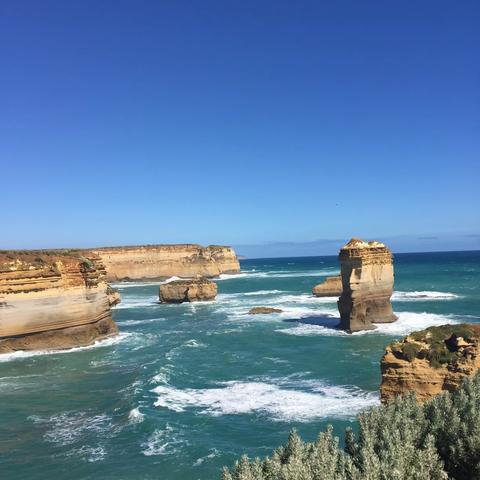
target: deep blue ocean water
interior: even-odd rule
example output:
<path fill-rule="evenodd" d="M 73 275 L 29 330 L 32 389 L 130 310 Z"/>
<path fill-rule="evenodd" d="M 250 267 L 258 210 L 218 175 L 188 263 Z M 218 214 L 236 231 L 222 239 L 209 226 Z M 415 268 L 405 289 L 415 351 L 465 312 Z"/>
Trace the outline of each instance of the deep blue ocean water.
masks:
<path fill-rule="evenodd" d="M 394 308 L 400 320 L 369 332 L 349 335 L 335 329 L 338 320 L 335 299 L 313 299 L 310 289 L 324 278 L 339 272 L 337 257 L 286 258 L 242 261 L 242 273 L 236 276 L 224 275 L 218 280 L 219 294 L 215 302 L 177 305 L 158 305 L 158 282 L 117 284 L 124 300 L 113 313 L 121 331 L 120 336 L 89 347 L 63 353 L 0 355 L 0 479 L 146 479 L 179 480 L 219 478 L 222 465 L 229 465 L 243 453 L 262 456 L 286 441 L 289 430 L 295 426 L 305 439 L 311 440 L 330 422 L 340 436 L 347 425 L 355 426 L 355 413 L 379 403 L 380 359 L 386 344 L 415 330 L 451 322 L 480 322 L 480 252 L 396 254 Z M 284 310 L 280 315 L 252 316 L 245 314 L 252 306 L 275 306 Z"/>

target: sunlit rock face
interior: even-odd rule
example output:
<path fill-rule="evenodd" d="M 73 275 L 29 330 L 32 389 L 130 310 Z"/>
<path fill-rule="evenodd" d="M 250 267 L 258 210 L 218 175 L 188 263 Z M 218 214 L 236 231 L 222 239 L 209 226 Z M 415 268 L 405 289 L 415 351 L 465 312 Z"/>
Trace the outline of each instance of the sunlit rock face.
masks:
<path fill-rule="evenodd" d="M 444 391 L 453 391 L 459 387 L 464 378 L 474 376 L 480 369 L 480 325 L 454 324 L 430 328 L 410 334 L 402 340 L 388 345 L 381 361 L 382 382 L 380 389 L 382 402 L 388 402 L 392 400 L 398 395 L 403 395 L 411 391 L 415 392 L 418 401 L 423 402 Z"/>
<path fill-rule="evenodd" d="M 225 273 L 240 273 L 239 261 L 233 248 L 225 246 L 212 246 L 204 247 L 193 244 L 180 244 L 178 245 L 155 245 L 105 248 L 93 250 L 104 262 L 108 281 L 160 279 L 175 276 L 187 278 L 199 276 L 206 277 L 215 277 Z"/>
<path fill-rule="evenodd" d="M 177 303 L 203 301 L 214 300 L 217 294 L 217 285 L 213 282 L 205 278 L 196 278 L 198 279 L 182 280 L 178 280 L 160 285 L 159 292 L 159 300 L 163 303 Z"/>
<path fill-rule="evenodd" d="M 90 252 L 66 251 L 16 251 L 0 253 L 0 353 L 4 353 L 19 350 L 56 349 L 89 345 L 97 340 L 119 333 L 111 317 L 110 302 L 104 267 L 99 257 Z"/>
<path fill-rule="evenodd" d="M 366 242 L 357 238 L 352 238 L 340 251 L 339 258 L 341 266 L 342 293 L 338 301 L 338 306 L 341 319 L 340 328 L 349 332 L 375 328 L 373 323 L 385 323 L 394 322 L 398 318 L 394 315 L 390 300 L 393 290 L 394 281 L 393 258 L 391 251 L 382 243 L 376 241 Z"/>

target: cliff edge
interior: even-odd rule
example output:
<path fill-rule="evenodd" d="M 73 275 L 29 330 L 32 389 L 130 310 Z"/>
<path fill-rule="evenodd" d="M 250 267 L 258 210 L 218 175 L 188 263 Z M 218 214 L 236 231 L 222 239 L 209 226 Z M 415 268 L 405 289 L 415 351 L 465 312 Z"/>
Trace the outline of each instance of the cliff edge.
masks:
<path fill-rule="evenodd" d="M 452 391 L 458 388 L 465 377 L 472 377 L 480 369 L 480 325 L 457 324 L 432 327 L 412 334 L 406 337 L 401 341 L 389 344 L 381 361 L 382 381 L 380 390 L 382 402 L 388 402 L 396 396 L 412 391 L 416 392 L 417 399 L 422 402 L 427 400 L 445 390 Z"/>
<path fill-rule="evenodd" d="M 212 246 L 204 247 L 194 244 L 184 244 L 182 245 L 157 245 L 118 247 L 109 247 L 96 249 L 92 251 L 100 257 L 106 269 L 108 281 L 158 279 L 175 276 L 182 277 L 216 277 L 223 273 L 240 273 L 239 261 L 233 248 L 225 246 Z"/>
<path fill-rule="evenodd" d="M 110 306 L 120 299 L 112 297 L 112 292 L 107 286 L 105 270 L 100 258 L 91 252 L 65 251 L 18 251 L 14 252 L 0 252 L 0 354 L 20 350 L 57 349 L 88 345 L 99 339 L 117 334 L 118 330 L 112 319 Z"/>

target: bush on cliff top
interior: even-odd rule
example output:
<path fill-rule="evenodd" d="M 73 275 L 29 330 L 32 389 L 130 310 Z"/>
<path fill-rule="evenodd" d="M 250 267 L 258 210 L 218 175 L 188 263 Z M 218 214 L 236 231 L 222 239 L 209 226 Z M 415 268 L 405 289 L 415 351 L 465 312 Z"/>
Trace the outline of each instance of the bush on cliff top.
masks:
<path fill-rule="evenodd" d="M 314 443 L 303 442 L 295 431 L 290 434 L 287 444 L 275 450 L 270 458 L 249 460 L 245 455 L 231 470 L 224 468 L 223 480 L 436 480 L 444 479 L 465 480 L 480 479 L 480 374 L 474 378 L 465 380 L 460 389 L 453 393 L 445 392 L 421 406 L 417 403 L 413 394 L 398 398 L 389 404 L 372 408 L 359 415 L 359 432 L 357 437 L 350 428 L 346 431 L 344 451 L 338 447 L 339 439 L 332 435 L 332 427 L 321 433 Z"/>

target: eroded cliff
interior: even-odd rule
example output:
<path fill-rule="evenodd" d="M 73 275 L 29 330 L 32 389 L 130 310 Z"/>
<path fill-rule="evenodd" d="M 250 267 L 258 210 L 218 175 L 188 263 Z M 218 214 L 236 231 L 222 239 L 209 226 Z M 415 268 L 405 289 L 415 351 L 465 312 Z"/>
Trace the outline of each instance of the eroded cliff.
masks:
<path fill-rule="evenodd" d="M 427 400 L 445 390 L 452 391 L 458 388 L 464 378 L 473 376 L 480 369 L 480 325 L 473 325 L 461 324 L 459 325 L 446 325 L 438 327 L 431 327 L 425 330 L 413 333 L 401 341 L 392 343 L 387 347 L 381 362 L 382 380 L 381 389 L 381 398 L 383 402 L 388 402 L 398 395 L 412 391 L 416 392 L 417 399 L 422 402 Z"/>
<path fill-rule="evenodd" d="M 22 251 L 20 252 L 0 252 L 0 353 L 22 350 L 53 349 L 87 345 L 97 340 L 117 333 L 117 328 L 111 317 L 110 305 L 120 300 L 108 288 L 104 266 L 99 257 L 90 252 L 60 251 Z"/>
<path fill-rule="evenodd" d="M 178 280 L 160 285 L 159 292 L 159 300 L 163 303 L 178 303 L 214 300 L 217 294 L 217 284 L 205 278 L 195 278 L 197 279 L 182 280 Z"/>
<path fill-rule="evenodd" d="M 156 279 L 174 276 L 183 277 L 215 277 L 223 273 L 240 273 L 240 265 L 234 250 L 230 247 L 222 246 L 213 246 L 203 247 L 193 244 L 185 244 L 183 245 L 157 245 L 122 247 L 102 248 L 93 251 L 103 260 L 107 273 L 107 280 L 116 281 L 129 279 L 133 280 Z"/>
<path fill-rule="evenodd" d="M 319 297 L 339 297 L 342 292 L 342 279 L 340 275 L 338 276 L 328 277 L 321 283 L 314 286 L 312 290 L 312 295 Z"/>
<path fill-rule="evenodd" d="M 338 306 L 341 318 L 340 328 L 350 332 L 375 328 L 372 323 L 387 323 L 398 319 L 393 313 L 390 299 L 393 292 L 394 277 L 393 268 L 393 257 L 389 249 L 382 243 L 374 241 L 366 242 L 357 238 L 353 238 L 340 250 L 339 259 L 341 264 L 342 292 L 338 302 Z"/>

